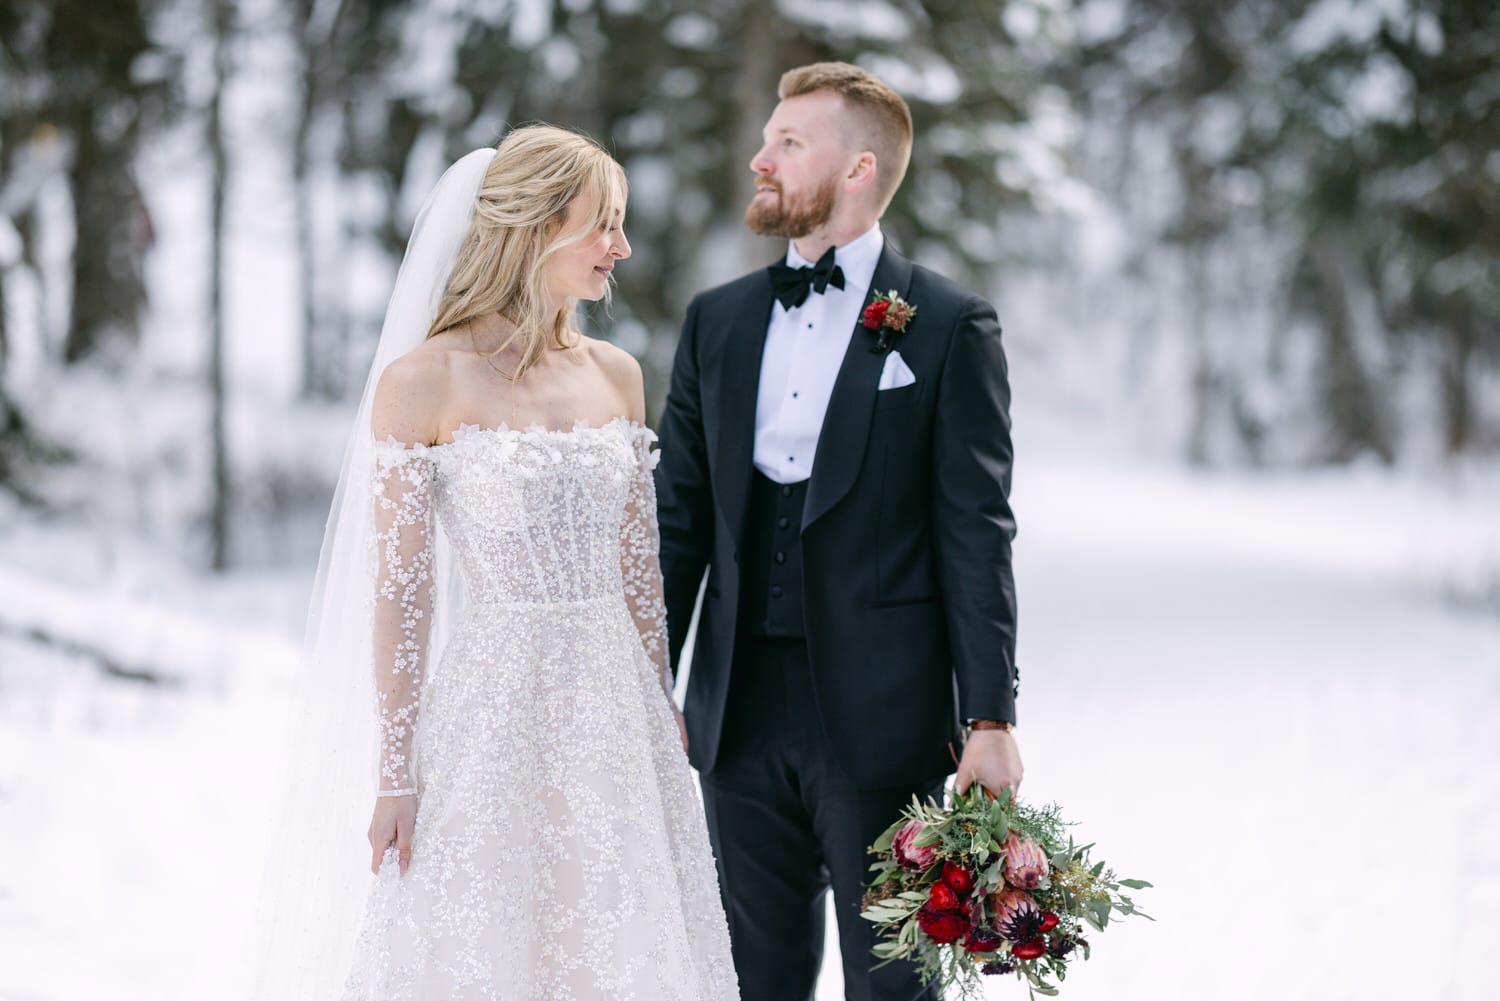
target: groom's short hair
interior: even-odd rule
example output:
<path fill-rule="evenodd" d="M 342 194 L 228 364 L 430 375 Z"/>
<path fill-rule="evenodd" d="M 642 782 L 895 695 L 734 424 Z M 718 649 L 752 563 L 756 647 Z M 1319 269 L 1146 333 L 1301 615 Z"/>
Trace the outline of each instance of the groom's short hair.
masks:
<path fill-rule="evenodd" d="M 882 210 L 891 200 L 905 175 L 910 159 L 913 131 L 911 115 L 907 104 L 890 86 L 861 68 L 844 62 L 821 62 L 790 69 L 779 78 L 778 97 L 784 99 L 822 91 L 837 93 L 856 119 L 858 140 L 865 142 L 876 156 L 878 164 L 877 180 Z"/>

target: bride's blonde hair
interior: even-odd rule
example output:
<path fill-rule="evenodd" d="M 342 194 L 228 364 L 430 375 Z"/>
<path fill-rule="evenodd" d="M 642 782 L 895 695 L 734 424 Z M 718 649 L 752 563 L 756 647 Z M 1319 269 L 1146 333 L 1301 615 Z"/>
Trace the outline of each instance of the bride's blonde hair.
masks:
<path fill-rule="evenodd" d="M 514 129 L 501 141 L 480 186 L 471 223 L 429 333 L 429 337 L 492 313 L 499 313 L 517 327 L 489 356 L 493 357 L 519 343 L 521 355 L 512 378 L 519 379 L 550 347 L 573 348 L 578 335 L 569 322 L 576 301 L 571 297 L 546 316 L 543 268 L 554 253 L 587 237 L 622 208 L 627 189 L 623 168 L 597 143 L 587 136 L 541 123 Z M 592 217 L 573 232 L 561 232 L 571 202 L 582 195 L 592 207 Z"/>

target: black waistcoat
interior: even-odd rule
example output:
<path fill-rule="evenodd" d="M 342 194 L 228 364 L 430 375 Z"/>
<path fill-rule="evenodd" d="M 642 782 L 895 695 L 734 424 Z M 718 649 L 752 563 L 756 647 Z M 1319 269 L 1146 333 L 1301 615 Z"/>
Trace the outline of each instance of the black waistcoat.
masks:
<path fill-rule="evenodd" d="M 741 555 L 742 595 L 740 613 L 741 636 L 803 637 L 803 582 L 800 531 L 808 481 L 791 484 L 779 484 L 757 471 L 753 473 L 747 521 L 746 542 Z"/>

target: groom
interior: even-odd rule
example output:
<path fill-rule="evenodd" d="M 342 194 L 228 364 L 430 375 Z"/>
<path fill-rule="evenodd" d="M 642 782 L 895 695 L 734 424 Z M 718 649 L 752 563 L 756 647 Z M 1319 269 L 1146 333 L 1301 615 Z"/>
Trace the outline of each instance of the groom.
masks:
<path fill-rule="evenodd" d="M 983 298 L 902 257 L 885 241 L 878 222 L 904 175 L 913 143 L 909 109 L 886 84 L 850 64 L 822 62 L 786 72 L 761 148 L 750 162 L 757 188 L 745 220 L 755 232 L 791 240 L 785 260 L 697 296 L 687 310 L 662 423 L 657 486 L 672 662 L 677 663 L 706 568 L 707 576 L 685 709 L 692 763 L 699 770 L 744 1001 L 801 1001 L 812 997 L 821 962 L 825 891 L 834 892 L 847 999 L 932 999 L 906 963 L 871 971 L 872 926 L 858 917 L 868 865 L 867 847 L 915 795 L 937 794 L 952 765 L 949 746 L 963 741 L 957 780 L 997 790 L 1020 783 L 1022 768 L 1013 733 L 1016 680 L 1008 382 L 996 312 Z"/>

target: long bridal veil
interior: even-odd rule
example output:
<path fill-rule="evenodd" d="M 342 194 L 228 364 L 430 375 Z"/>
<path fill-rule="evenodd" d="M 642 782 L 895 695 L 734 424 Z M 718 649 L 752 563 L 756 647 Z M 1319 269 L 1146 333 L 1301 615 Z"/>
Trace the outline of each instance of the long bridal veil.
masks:
<path fill-rule="evenodd" d="M 350 970 L 359 921 L 371 879 L 366 831 L 376 788 L 377 745 L 372 655 L 372 616 L 375 579 L 371 485 L 374 449 L 370 428 L 373 392 L 386 365 L 424 341 L 471 219 L 476 196 L 495 150 L 483 147 L 464 156 L 446 171 L 418 214 L 398 276 L 349 440 L 324 537 L 310 605 L 301 682 L 289 728 L 279 809 L 266 847 L 268 860 L 258 904 L 249 996 L 260 1001 L 335 1001 Z M 430 630 L 430 658 L 439 656 L 451 623 L 462 615 L 463 593 L 440 531 L 437 540 L 438 611 Z"/>

